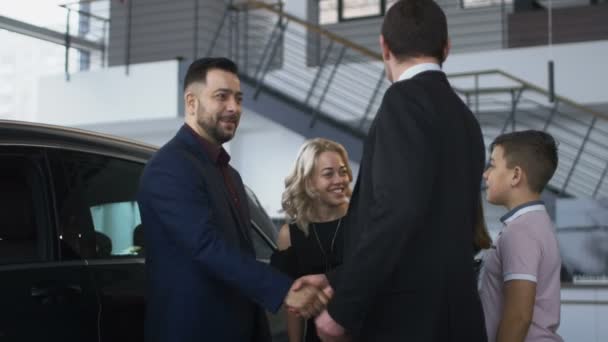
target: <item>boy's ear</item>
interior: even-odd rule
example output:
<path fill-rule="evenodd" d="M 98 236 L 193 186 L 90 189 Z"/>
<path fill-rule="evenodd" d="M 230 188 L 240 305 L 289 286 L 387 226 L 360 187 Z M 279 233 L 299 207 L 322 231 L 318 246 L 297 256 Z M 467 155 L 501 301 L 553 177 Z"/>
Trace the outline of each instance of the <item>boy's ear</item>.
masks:
<path fill-rule="evenodd" d="M 524 175 L 523 170 L 521 167 L 517 166 L 515 166 L 513 170 L 513 176 L 512 174 L 511 184 L 510 184 L 512 188 L 516 187 L 519 185 L 523 182 Z"/>

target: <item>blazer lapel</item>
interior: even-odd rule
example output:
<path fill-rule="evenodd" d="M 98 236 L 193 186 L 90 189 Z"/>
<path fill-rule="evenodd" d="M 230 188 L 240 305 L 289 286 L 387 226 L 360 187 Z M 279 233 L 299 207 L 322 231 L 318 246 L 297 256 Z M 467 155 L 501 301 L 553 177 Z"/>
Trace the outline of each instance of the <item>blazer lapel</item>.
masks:
<path fill-rule="evenodd" d="M 241 208 L 237 211 L 240 215 L 243 231 L 248 241 L 253 245 L 250 234 L 250 221 L 249 204 L 247 195 L 245 191 L 245 188 L 238 172 L 229 166 L 228 170 L 231 174 L 231 176 L 236 186 L 236 190 L 239 201 Z"/>
<path fill-rule="evenodd" d="M 208 188 L 211 199 L 215 205 L 219 212 L 217 214 L 221 221 L 226 225 L 225 229 L 227 234 L 233 236 L 241 241 L 240 245 L 246 248 L 248 251 L 253 252 L 252 242 L 249 235 L 245 232 L 247 225 L 243 224 L 245 220 L 241 215 L 239 211 L 226 188 L 223 176 L 220 170 L 197 148 L 198 144 L 190 134 L 183 129 L 177 134 L 186 144 L 182 150 L 185 156 L 192 161 L 200 172 Z M 245 201 L 243 205 L 248 205 Z M 242 204 L 242 199 L 240 198 Z"/>
<path fill-rule="evenodd" d="M 250 237 L 247 231 L 247 224 L 246 219 L 243 215 L 244 210 L 240 210 L 236 205 L 233 199 L 231 194 L 227 188 L 224 184 L 224 177 L 221 172 L 217 167 L 212 167 L 213 171 L 221 182 L 221 186 L 224 199 L 227 203 L 230 209 L 233 218 L 237 226 L 237 230 L 238 230 L 241 236 L 247 243 L 249 248 L 252 244 Z M 240 190 L 239 183 L 238 185 L 235 178 L 231 175 L 234 185 L 238 188 L 234 190 L 238 193 L 237 194 L 240 205 L 247 205 L 246 198 L 243 198 Z M 232 173 L 231 167 L 228 166 L 227 172 Z"/>

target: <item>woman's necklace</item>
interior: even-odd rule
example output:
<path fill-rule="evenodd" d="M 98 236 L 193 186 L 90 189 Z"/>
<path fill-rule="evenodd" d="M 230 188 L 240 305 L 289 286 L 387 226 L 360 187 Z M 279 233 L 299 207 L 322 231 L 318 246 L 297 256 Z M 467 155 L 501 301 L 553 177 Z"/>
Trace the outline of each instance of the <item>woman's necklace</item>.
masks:
<path fill-rule="evenodd" d="M 327 273 L 330 270 L 329 257 L 324 248 L 318 235 L 316 231 L 315 223 L 311 223 L 312 230 L 318 244 L 322 253 L 325 263 L 325 269 Z M 337 235 L 337 234 L 341 225 L 342 218 L 340 218 L 336 226 L 331 243 L 329 253 L 332 254 L 333 252 L 335 242 Z"/>

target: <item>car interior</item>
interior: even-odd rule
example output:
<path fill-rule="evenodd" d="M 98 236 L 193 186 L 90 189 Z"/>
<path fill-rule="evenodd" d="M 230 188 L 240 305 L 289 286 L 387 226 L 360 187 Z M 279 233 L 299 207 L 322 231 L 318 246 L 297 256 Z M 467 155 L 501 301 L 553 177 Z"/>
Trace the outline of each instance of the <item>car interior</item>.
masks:
<path fill-rule="evenodd" d="M 39 261 L 42 255 L 38 237 L 39 233 L 37 221 L 40 217 L 36 213 L 36 196 L 34 192 L 35 181 L 34 169 L 25 158 L 4 157 L 0 159 L 0 187 L 1 191 L 0 200 L 0 264 L 25 263 Z"/>

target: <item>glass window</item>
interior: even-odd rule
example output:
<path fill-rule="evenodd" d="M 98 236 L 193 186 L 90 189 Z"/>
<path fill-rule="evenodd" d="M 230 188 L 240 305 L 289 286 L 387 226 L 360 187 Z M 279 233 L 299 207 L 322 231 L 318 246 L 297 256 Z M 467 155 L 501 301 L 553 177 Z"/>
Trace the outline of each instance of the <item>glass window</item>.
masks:
<path fill-rule="evenodd" d="M 461 7 L 466 9 L 467 8 L 475 8 L 482 7 L 497 6 L 503 4 L 511 4 L 513 0 L 461 0 Z"/>
<path fill-rule="evenodd" d="M 115 256 L 140 256 L 143 251 L 143 246 L 140 240 L 141 230 L 139 211 L 135 200 L 139 180 L 144 164 L 95 154 L 72 151 L 54 151 L 50 154 L 57 201 L 57 208 L 59 219 L 59 236 L 62 259 L 97 258 L 105 258 Z"/>
<path fill-rule="evenodd" d="M 143 237 L 139 208 L 135 201 L 127 201 L 129 202 L 110 203 L 94 206 L 90 208 L 91 213 L 96 236 L 100 240 L 97 245 L 97 254 L 105 256 L 116 255 L 143 255 L 144 248 Z"/>
<path fill-rule="evenodd" d="M 319 0 L 319 21 L 320 25 L 332 24 L 340 21 L 380 16 L 384 15 L 386 12 L 397 0 Z"/>
<path fill-rule="evenodd" d="M 341 9 L 341 20 L 346 20 L 350 19 L 366 17 L 375 16 L 380 16 L 382 12 L 381 0 L 341 0 L 342 4 Z"/>
<path fill-rule="evenodd" d="M 25 156 L 5 155 L 0 155 L 0 264 L 24 263 L 42 261 L 44 239 L 40 231 L 47 228 L 42 222 L 45 215 L 43 182 L 41 173 L 35 161 Z"/>
<path fill-rule="evenodd" d="M 338 22 L 338 11 L 337 0 L 319 0 L 319 24 L 321 25 L 332 24 Z"/>

